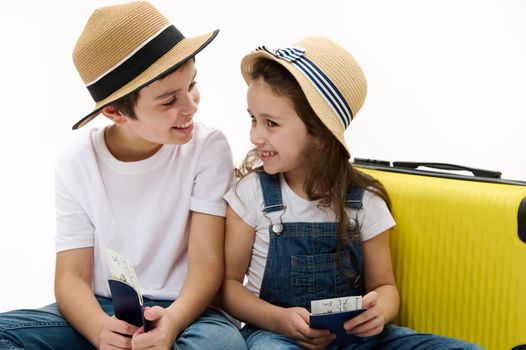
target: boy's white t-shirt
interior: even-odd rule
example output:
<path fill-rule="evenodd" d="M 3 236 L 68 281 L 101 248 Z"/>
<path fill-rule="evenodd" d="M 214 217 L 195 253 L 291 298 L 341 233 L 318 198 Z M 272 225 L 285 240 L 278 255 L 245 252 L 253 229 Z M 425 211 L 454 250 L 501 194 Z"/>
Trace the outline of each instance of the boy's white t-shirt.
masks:
<path fill-rule="evenodd" d="M 334 212 L 328 208 L 318 208 L 318 201 L 309 201 L 297 195 L 288 185 L 283 176 L 280 176 L 281 191 L 283 203 L 286 207 L 285 211 L 277 211 L 263 215 L 264 201 L 259 176 L 255 173 L 251 173 L 231 188 L 229 192 L 224 197 L 230 206 L 243 220 L 246 224 L 256 229 L 256 236 L 247 273 L 245 287 L 255 294 L 259 295 L 267 259 L 269 242 L 269 235 L 268 228 L 271 220 L 273 224 L 280 222 L 280 216 L 283 223 L 292 222 L 336 222 Z M 366 190 L 362 199 L 363 208 L 359 210 L 346 209 L 350 218 L 356 218 L 360 225 L 362 241 L 366 241 L 394 226 L 395 222 L 384 201 L 379 197 Z"/>
<path fill-rule="evenodd" d="M 135 268 L 142 294 L 148 298 L 172 300 L 178 297 L 187 272 L 187 250 L 189 238 L 189 217 L 191 211 L 225 217 L 226 204 L 222 197 L 231 185 L 233 169 L 231 150 L 224 133 L 195 122 L 192 140 L 182 145 L 164 145 L 151 157 L 142 161 L 130 162 L 119 161 L 109 152 L 104 141 L 104 129 L 93 129 L 63 154 L 56 166 L 56 197 L 57 219 L 56 252 L 77 248 L 94 247 L 94 267 L 93 288 L 96 295 L 110 297 L 107 280 L 111 275 L 102 248 L 107 247 L 128 258 Z"/>

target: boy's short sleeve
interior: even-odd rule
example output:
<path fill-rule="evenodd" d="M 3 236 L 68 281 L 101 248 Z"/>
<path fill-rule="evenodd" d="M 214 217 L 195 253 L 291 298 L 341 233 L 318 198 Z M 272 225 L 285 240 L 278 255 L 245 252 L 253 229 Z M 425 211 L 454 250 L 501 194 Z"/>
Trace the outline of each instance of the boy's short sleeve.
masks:
<path fill-rule="evenodd" d="M 63 151 L 56 161 L 55 166 L 55 196 L 56 218 L 56 227 L 55 244 L 56 252 L 72 249 L 91 247 L 95 245 L 94 227 L 86 210 L 85 204 L 89 197 L 85 190 L 86 183 L 92 181 L 94 172 L 98 167 L 91 145 L 91 135 L 93 131 L 73 140 L 69 147 Z"/>
<path fill-rule="evenodd" d="M 198 158 L 191 198 L 190 210 L 223 217 L 226 215 L 226 203 L 223 198 L 231 184 L 233 172 L 233 164 L 231 150 L 227 140 L 224 134 L 218 130 L 213 130 L 205 139 Z"/>
<path fill-rule="evenodd" d="M 55 239 L 56 252 L 72 249 L 90 247 L 94 246 L 94 228 L 85 212 L 71 195 L 63 184 L 58 175 L 55 177 L 56 207 L 56 223 L 57 227 Z"/>

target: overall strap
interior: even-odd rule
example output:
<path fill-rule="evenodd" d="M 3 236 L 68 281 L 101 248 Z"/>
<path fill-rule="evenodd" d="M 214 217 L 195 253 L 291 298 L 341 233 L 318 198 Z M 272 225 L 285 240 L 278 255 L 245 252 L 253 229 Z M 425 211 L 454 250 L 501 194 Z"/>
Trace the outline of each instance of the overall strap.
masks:
<path fill-rule="evenodd" d="M 270 175 L 263 171 L 258 173 L 261 184 L 265 207 L 262 209 L 266 213 L 282 210 L 284 209 L 281 192 L 280 179 L 280 175 L 278 174 Z M 346 196 L 346 207 L 353 209 L 363 209 L 363 201 L 364 189 L 355 187 L 349 187 Z"/>
<path fill-rule="evenodd" d="M 364 189 L 355 187 L 349 187 L 346 196 L 346 205 L 348 208 L 355 209 L 362 209 L 363 207 L 363 203 L 362 201 L 364 193 Z"/>
<path fill-rule="evenodd" d="M 283 210 L 285 209 L 283 202 L 281 193 L 280 178 L 279 174 L 270 175 L 263 171 L 262 172 L 258 172 L 258 174 L 261 184 L 264 201 L 265 206 L 262 211 L 266 213 Z"/>

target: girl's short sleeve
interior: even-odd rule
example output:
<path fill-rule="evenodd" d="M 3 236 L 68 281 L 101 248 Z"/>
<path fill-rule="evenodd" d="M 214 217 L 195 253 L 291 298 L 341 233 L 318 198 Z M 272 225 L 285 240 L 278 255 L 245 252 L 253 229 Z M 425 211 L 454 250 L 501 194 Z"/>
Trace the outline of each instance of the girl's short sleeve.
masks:
<path fill-rule="evenodd" d="M 224 197 L 226 201 L 236 214 L 240 216 L 247 225 L 257 228 L 258 210 L 261 206 L 262 195 L 257 174 L 253 173 L 236 182 Z"/>
<path fill-rule="evenodd" d="M 364 205 L 359 216 L 359 221 L 361 225 L 361 233 L 363 241 L 370 239 L 392 227 L 396 224 L 385 202 L 378 196 L 368 191 L 365 190 L 363 200 Z"/>

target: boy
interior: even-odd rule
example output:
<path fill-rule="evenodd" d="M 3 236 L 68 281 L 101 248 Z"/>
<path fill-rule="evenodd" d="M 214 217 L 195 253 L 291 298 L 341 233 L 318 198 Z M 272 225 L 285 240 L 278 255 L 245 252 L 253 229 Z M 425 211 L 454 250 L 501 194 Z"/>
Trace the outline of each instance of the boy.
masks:
<path fill-rule="evenodd" d="M 0 315 L 0 348 L 19 349 L 141 349 L 244 349 L 246 345 L 237 328 L 220 313 L 207 307 L 220 285 L 223 275 L 223 252 L 225 204 L 221 198 L 230 185 L 233 167 L 229 145 L 221 132 L 192 122 L 201 96 L 195 84 L 196 69 L 194 56 L 214 39 L 218 31 L 194 38 L 186 38 L 148 2 L 141 1 L 99 8 L 91 15 L 74 49 L 73 58 L 78 71 L 96 103 L 94 110 L 75 124 L 72 129 L 80 128 L 101 113 L 114 123 L 105 128 L 93 129 L 65 152 L 56 167 L 56 196 L 57 218 L 55 292 L 57 303 L 38 310 L 16 310 Z M 104 254 L 106 247 L 126 256 L 134 265 L 145 301 L 144 317 L 152 322 L 153 329 L 148 332 L 114 317 L 107 280 L 110 275 Z"/>

